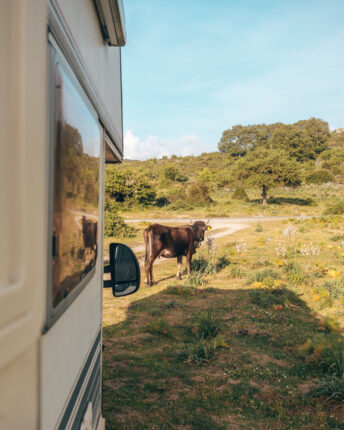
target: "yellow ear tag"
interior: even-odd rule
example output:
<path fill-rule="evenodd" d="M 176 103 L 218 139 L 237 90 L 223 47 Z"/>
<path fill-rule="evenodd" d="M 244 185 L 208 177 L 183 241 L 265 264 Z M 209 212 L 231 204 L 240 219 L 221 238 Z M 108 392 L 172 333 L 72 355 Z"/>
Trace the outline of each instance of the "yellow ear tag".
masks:
<path fill-rule="evenodd" d="M 208 225 L 207 230 L 211 230 L 211 226 L 209 226 Z"/>

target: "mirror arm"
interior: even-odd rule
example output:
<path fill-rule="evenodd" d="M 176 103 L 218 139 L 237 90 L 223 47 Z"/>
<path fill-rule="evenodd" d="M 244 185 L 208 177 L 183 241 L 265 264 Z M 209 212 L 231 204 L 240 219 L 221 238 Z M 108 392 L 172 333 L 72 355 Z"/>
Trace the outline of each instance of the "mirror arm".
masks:
<path fill-rule="evenodd" d="M 103 288 L 112 288 L 113 286 L 113 284 L 111 280 L 104 280 L 103 283 Z"/>

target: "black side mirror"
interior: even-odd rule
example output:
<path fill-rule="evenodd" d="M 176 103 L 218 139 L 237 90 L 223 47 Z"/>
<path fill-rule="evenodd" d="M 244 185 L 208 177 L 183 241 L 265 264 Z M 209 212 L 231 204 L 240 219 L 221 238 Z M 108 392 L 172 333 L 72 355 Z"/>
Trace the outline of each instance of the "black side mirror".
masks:
<path fill-rule="evenodd" d="M 140 285 L 140 270 L 138 261 L 132 250 L 126 245 L 118 243 L 111 243 L 109 249 L 110 265 L 104 268 L 104 272 L 111 272 L 111 281 L 105 281 L 104 284 L 105 287 L 111 284 L 114 296 L 119 297 L 132 294 L 136 292 Z"/>

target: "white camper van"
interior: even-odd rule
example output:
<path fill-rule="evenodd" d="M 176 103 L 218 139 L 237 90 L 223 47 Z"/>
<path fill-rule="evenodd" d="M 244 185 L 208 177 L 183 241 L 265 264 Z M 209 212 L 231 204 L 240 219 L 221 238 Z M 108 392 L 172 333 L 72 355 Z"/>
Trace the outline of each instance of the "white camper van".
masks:
<path fill-rule="evenodd" d="M 1 220 L 0 227 L 0 430 L 103 429 L 105 424 L 101 414 L 102 318 L 104 173 L 105 163 L 121 162 L 123 154 L 123 143 L 121 75 L 121 46 L 126 43 L 122 0 L 2 0 L 0 6 L 0 110 L 1 114 L 0 201 Z M 111 285 L 116 296 L 134 293 L 139 286 L 140 274 L 136 258 L 130 249 L 124 245 L 112 244 L 110 251 Z"/>

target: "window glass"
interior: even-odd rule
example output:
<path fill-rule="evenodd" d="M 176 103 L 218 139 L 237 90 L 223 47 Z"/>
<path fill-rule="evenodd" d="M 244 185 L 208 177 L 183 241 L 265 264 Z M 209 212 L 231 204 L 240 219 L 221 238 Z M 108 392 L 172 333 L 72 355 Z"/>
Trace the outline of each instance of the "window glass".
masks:
<path fill-rule="evenodd" d="M 57 65 L 56 70 L 55 92 L 56 98 L 56 122 L 54 156 L 54 178 L 52 259 L 52 303 L 55 308 L 80 282 L 92 269 L 95 265 L 98 247 L 98 228 L 100 141 L 100 130 L 98 124 L 83 99 L 61 67 Z"/>

